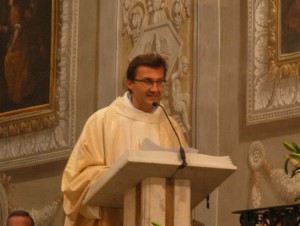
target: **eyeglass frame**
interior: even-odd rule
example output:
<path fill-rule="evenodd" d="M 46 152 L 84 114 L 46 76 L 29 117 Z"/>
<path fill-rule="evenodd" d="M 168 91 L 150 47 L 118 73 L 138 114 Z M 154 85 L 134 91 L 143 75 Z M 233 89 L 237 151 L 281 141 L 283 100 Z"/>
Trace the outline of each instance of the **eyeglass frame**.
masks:
<path fill-rule="evenodd" d="M 154 80 L 148 78 L 142 79 L 134 79 L 136 78 L 132 79 L 132 81 L 135 81 L 140 82 L 145 85 L 149 87 L 151 87 L 156 83 L 157 86 L 163 86 L 166 81 L 165 79 L 159 80 L 154 81 Z"/>

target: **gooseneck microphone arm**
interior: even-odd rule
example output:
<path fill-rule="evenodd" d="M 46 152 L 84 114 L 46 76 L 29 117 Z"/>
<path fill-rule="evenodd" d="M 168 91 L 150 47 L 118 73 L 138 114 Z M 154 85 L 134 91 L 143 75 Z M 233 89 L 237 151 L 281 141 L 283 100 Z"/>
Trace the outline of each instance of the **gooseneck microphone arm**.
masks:
<path fill-rule="evenodd" d="M 157 106 L 161 107 L 173 130 L 176 136 L 180 146 L 180 151 L 179 149 L 181 160 L 182 160 L 182 164 L 179 167 L 179 169 L 182 169 L 186 167 L 187 165 L 186 159 L 185 152 L 182 146 L 181 142 L 177 133 L 167 113 L 164 107 L 160 104 L 156 102 L 154 102 L 151 104 L 155 107 L 159 107 Z"/>

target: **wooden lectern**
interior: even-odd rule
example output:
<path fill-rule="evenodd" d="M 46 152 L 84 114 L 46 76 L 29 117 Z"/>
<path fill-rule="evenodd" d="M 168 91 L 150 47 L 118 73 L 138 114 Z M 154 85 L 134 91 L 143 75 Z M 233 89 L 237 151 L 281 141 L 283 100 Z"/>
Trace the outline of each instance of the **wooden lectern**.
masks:
<path fill-rule="evenodd" d="M 124 209 L 124 226 L 152 226 L 151 222 L 156 222 L 163 226 L 191 226 L 191 210 L 204 199 L 226 179 L 230 175 L 236 170 L 236 166 L 234 166 L 228 156 L 223 157 L 206 155 L 194 153 L 186 153 L 186 158 L 188 165 L 183 169 L 177 169 L 181 164 L 181 160 L 179 154 L 175 152 L 161 151 L 138 151 L 134 152 L 128 152 L 121 156 L 110 169 L 92 184 L 83 202 L 86 205 L 106 207 L 116 207 Z"/>

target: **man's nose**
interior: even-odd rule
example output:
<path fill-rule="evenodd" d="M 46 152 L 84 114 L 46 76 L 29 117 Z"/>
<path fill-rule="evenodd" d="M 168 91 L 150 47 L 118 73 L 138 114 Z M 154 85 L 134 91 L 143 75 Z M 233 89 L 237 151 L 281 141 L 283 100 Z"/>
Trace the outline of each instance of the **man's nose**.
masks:
<path fill-rule="evenodd" d="M 151 83 L 150 90 L 153 91 L 158 91 L 159 90 L 159 86 L 155 81 L 152 85 Z"/>

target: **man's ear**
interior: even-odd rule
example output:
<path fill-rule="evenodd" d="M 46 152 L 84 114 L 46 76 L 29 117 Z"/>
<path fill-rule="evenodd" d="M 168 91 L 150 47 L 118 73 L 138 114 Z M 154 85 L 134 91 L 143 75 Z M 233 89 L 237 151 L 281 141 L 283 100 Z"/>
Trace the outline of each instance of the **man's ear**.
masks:
<path fill-rule="evenodd" d="M 133 84 L 133 81 L 132 80 L 128 80 L 128 78 L 126 81 L 126 85 L 129 91 L 130 91 Z"/>

